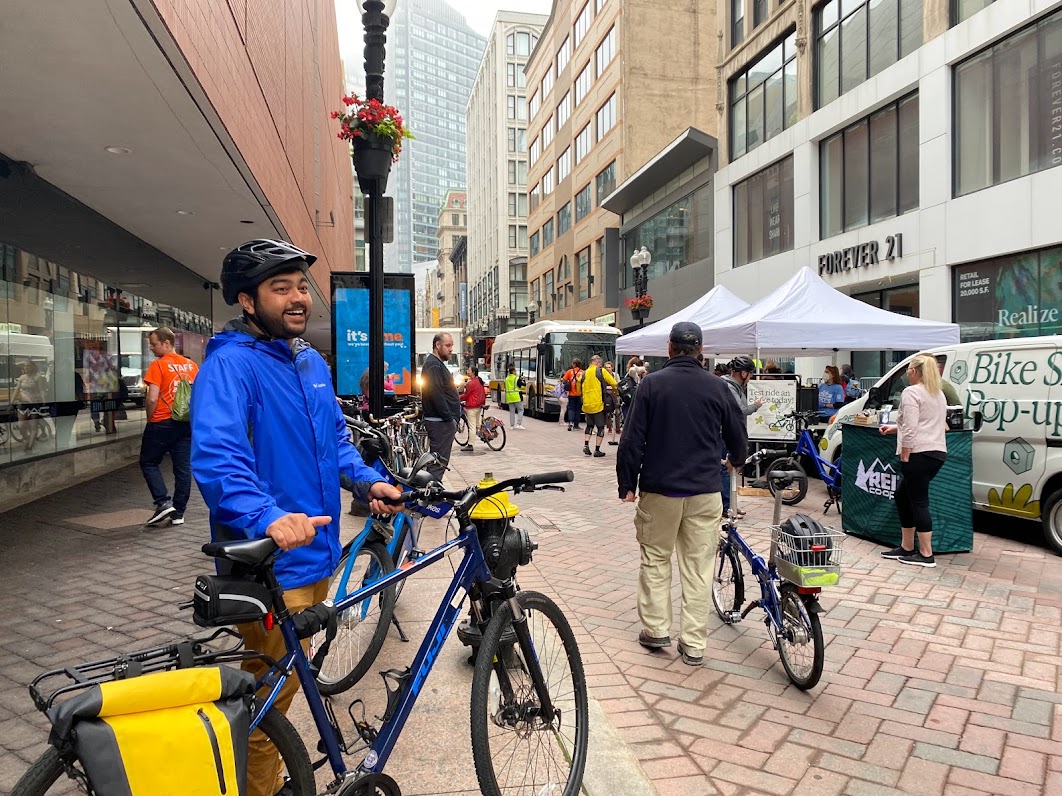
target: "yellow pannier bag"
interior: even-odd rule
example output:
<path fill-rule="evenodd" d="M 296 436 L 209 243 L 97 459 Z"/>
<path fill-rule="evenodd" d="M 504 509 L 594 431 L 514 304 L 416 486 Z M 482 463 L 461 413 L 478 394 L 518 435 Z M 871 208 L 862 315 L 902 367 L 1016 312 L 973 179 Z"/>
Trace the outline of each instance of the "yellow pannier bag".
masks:
<path fill-rule="evenodd" d="M 59 749 L 72 747 L 96 796 L 241 796 L 245 793 L 247 748 L 255 679 L 250 673 L 228 667 L 216 666 L 165 671 L 94 685 L 48 710 L 52 726 L 52 744 Z"/>

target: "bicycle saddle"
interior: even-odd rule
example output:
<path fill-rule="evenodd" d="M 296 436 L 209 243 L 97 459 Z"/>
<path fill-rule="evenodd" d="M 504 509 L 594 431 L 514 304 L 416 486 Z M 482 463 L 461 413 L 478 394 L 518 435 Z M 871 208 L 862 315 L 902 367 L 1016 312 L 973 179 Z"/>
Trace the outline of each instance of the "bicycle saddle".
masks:
<path fill-rule="evenodd" d="M 269 557 L 279 549 L 275 541 L 269 537 L 264 537 L 260 539 L 208 543 L 201 548 L 203 553 L 211 557 L 233 561 L 255 567 L 263 565 Z"/>
<path fill-rule="evenodd" d="M 772 481 L 790 481 L 799 479 L 803 474 L 794 470 L 772 470 L 767 474 L 767 478 Z"/>

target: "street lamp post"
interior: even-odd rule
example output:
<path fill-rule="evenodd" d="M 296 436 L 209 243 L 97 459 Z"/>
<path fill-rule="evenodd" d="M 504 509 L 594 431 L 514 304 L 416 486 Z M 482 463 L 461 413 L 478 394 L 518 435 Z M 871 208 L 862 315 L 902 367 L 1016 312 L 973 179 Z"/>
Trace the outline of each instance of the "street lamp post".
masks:
<path fill-rule="evenodd" d="M 648 268 L 652 261 L 652 253 L 643 245 L 640 249 L 634 252 L 630 259 L 633 273 L 635 293 L 636 298 L 642 298 L 647 294 L 648 274 Z M 644 321 L 650 311 L 646 308 L 639 308 L 631 313 L 639 320 L 639 327 L 644 326 Z"/>
<path fill-rule="evenodd" d="M 383 199 L 390 167 L 390 152 L 385 161 L 381 158 L 362 159 L 358 174 L 359 184 L 366 196 L 365 209 L 365 226 L 368 249 L 369 280 L 370 288 L 369 313 L 369 402 L 371 414 L 382 417 L 384 401 L 384 303 L 383 243 L 385 220 L 383 216 Z M 384 83 L 386 31 L 398 0 L 357 0 L 364 28 L 364 59 L 367 98 L 384 102 Z"/>

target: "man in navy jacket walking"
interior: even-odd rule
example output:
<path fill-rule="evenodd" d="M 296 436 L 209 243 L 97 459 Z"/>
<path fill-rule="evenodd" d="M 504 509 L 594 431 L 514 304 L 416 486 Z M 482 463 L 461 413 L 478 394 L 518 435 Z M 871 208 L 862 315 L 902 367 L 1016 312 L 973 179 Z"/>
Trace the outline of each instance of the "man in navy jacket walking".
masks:
<path fill-rule="evenodd" d="M 674 325 L 669 336 L 669 360 L 660 371 L 646 375 L 639 384 L 618 450 L 617 470 L 619 498 L 636 504 L 635 526 L 641 554 L 637 608 L 643 627 L 638 642 L 651 650 L 670 646 L 671 619 L 671 555 L 677 549 L 682 589 L 679 653 L 686 664 L 701 665 L 706 642 L 712 575 L 722 516 L 720 462 L 725 447 L 735 468 L 745 461 L 748 442 L 744 419 L 721 379 L 702 369 L 695 357 L 702 349 L 702 331 L 695 323 L 681 322 Z"/>

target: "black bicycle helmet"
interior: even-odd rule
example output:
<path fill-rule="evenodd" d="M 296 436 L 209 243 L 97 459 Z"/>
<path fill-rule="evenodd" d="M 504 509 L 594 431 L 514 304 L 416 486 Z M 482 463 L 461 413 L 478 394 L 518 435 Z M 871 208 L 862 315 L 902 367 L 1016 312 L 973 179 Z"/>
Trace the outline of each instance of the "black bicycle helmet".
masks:
<path fill-rule="evenodd" d="M 796 559 L 793 563 L 803 566 L 824 566 L 829 565 L 833 551 L 832 541 L 828 533 L 816 519 L 807 515 L 794 514 L 780 524 L 781 530 L 789 535 L 790 551 Z"/>
<path fill-rule="evenodd" d="M 236 305 L 241 292 L 253 292 L 258 285 L 274 274 L 297 267 L 305 273 L 317 258 L 313 255 L 287 242 L 267 239 L 254 239 L 241 245 L 227 254 L 223 262 L 221 281 L 223 297 L 227 305 Z"/>
<path fill-rule="evenodd" d="M 728 366 L 731 372 L 754 372 L 756 368 L 752 359 L 745 355 L 741 355 L 731 360 Z"/>

